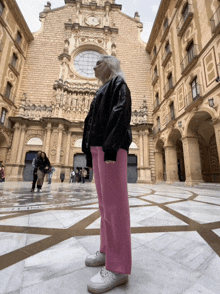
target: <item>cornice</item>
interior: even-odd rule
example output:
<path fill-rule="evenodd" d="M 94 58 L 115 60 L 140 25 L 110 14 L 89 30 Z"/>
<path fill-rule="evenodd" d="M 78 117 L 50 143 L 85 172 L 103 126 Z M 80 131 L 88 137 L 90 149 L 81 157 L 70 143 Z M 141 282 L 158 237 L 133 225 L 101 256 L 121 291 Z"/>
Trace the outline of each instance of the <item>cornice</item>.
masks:
<path fill-rule="evenodd" d="M 164 19 L 164 17 L 169 7 L 171 0 L 162 0 L 159 7 L 151 32 L 148 42 L 147 41 L 146 51 L 150 54 L 151 52 L 155 41 L 158 36 L 162 23 Z"/>
<path fill-rule="evenodd" d="M 33 35 L 30 30 L 28 26 L 20 9 L 15 0 L 7 0 L 7 5 L 10 11 L 13 15 L 13 16 L 20 28 L 23 32 L 28 42 L 32 41 L 34 39 Z"/>

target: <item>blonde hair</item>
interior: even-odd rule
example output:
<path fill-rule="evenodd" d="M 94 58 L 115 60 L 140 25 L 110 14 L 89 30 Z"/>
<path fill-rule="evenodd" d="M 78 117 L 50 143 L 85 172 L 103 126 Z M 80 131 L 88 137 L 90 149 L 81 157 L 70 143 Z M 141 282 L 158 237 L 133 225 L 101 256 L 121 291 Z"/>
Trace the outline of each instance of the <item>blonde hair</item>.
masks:
<path fill-rule="evenodd" d="M 100 61 L 104 61 L 107 65 L 111 72 L 111 73 L 108 79 L 109 80 L 117 76 L 118 76 L 124 79 L 125 81 L 125 75 L 122 70 L 120 66 L 120 62 L 116 57 L 108 55 L 104 55 L 100 54 L 99 62 Z"/>

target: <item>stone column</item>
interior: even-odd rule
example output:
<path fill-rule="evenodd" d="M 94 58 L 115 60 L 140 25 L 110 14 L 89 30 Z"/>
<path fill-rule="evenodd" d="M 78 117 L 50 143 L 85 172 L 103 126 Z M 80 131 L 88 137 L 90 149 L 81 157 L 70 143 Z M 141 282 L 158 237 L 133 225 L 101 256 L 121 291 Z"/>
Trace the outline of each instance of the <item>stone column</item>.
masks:
<path fill-rule="evenodd" d="M 143 131 L 139 131 L 139 146 L 140 144 L 139 150 L 140 164 L 140 166 L 143 166 L 144 164 L 144 159 L 143 144 Z"/>
<path fill-rule="evenodd" d="M 183 138 L 182 139 L 183 144 L 184 160 L 185 166 L 186 180 L 185 184 L 191 186 L 200 182 L 203 182 L 202 176 L 201 163 L 200 153 L 198 139 L 197 137 L 185 137 Z"/>
<path fill-rule="evenodd" d="M 145 167 L 149 167 L 150 166 L 149 163 L 149 136 L 148 138 L 149 134 L 149 132 L 150 131 L 146 130 L 143 132 L 143 136 L 144 148 L 143 147 L 144 151 L 143 149 L 144 157 L 144 165 Z"/>
<path fill-rule="evenodd" d="M 21 135 L 19 141 L 19 145 L 17 157 L 16 163 L 21 163 L 22 152 L 24 148 L 24 141 L 26 129 L 26 125 L 22 125 L 21 130 Z"/>
<path fill-rule="evenodd" d="M 164 146 L 165 150 L 166 169 L 167 180 L 166 181 L 167 184 L 171 184 L 175 182 L 179 181 L 178 173 L 178 169 L 177 156 L 176 146 Z"/>
<path fill-rule="evenodd" d="M 69 130 L 67 133 L 67 139 L 66 152 L 65 165 L 68 166 L 69 165 L 69 161 L 70 147 L 71 133 Z"/>
<path fill-rule="evenodd" d="M 158 183 L 164 181 L 163 175 L 164 171 L 163 160 L 163 155 L 162 151 L 155 151 L 155 160 L 156 176 L 156 182 Z"/>
<path fill-rule="evenodd" d="M 45 147 L 44 149 L 47 156 L 49 158 L 50 142 L 51 134 L 52 124 L 50 123 L 48 123 L 46 129 L 46 134 Z"/>
<path fill-rule="evenodd" d="M 20 123 L 15 123 L 14 130 L 15 128 L 14 132 L 13 141 L 12 140 L 11 156 L 10 161 L 11 163 L 15 163 L 17 156 L 17 154 L 20 142 L 21 128 L 19 124 Z"/>
<path fill-rule="evenodd" d="M 61 150 L 62 136 L 62 132 L 64 128 L 63 124 L 59 124 L 58 131 L 59 129 L 58 140 L 57 148 L 56 159 L 56 164 L 59 164 L 60 162 L 60 154 Z"/>
<path fill-rule="evenodd" d="M 220 164 L 220 120 L 218 117 L 217 119 L 213 119 L 213 123 L 212 123 L 214 127 L 216 139 L 217 148 L 218 152 L 219 166 Z"/>

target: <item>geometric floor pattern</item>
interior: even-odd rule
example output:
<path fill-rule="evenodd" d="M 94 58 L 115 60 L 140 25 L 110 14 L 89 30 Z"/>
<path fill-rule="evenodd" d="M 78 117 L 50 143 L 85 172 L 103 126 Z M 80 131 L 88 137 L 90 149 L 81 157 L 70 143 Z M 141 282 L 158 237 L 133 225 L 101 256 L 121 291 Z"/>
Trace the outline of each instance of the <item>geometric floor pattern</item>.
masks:
<path fill-rule="evenodd" d="M 31 182 L 0 183 L 0 294 L 55 294 L 87 294 L 87 283 L 101 268 L 85 267 L 85 259 L 86 255 L 95 253 L 99 249 L 100 241 L 100 217 L 95 183 L 76 184 L 58 183 L 44 184 L 42 193 L 30 193 Z M 128 184 L 131 227 L 132 253 L 132 271 L 127 284 L 113 289 L 108 293 L 149 294 L 220 294 L 220 191 L 181 186 L 167 185 Z"/>

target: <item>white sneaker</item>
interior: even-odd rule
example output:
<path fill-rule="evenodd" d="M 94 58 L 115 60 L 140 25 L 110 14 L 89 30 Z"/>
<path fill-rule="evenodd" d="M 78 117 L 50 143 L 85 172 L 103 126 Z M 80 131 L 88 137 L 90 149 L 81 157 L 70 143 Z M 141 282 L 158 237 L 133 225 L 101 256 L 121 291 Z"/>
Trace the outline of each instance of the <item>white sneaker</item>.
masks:
<path fill-rule="evenodd" d="M 88 285 L 87 286 L 89 292 L 94 293 L 104 293 L 120 285 L 126 284 L 128 281 L 128 275 L 126 274 L 121 274 L 115 273 L 105 269 L 107 268 L 103 267 L 100 272 L 93 277 L 91 279 Z"/>
<path fill-rule="evenodd" d="M 92 255 L 88 255 L 86 258 L 85 263 L 87 266 L 91 266 L 95 267 L 98 266 L 105 265 L 105 254 L 100 252 L 101 251 L 97 251 L 96 254 Z"/>

